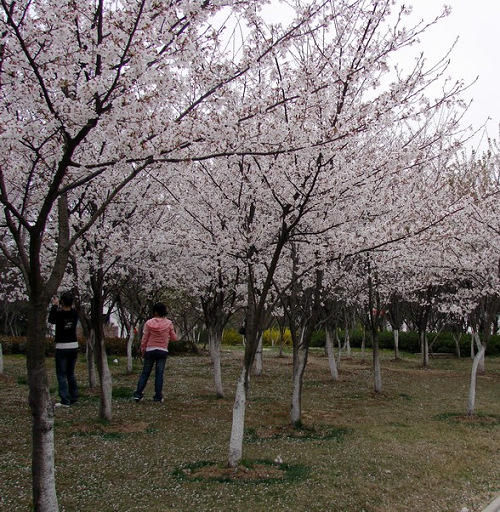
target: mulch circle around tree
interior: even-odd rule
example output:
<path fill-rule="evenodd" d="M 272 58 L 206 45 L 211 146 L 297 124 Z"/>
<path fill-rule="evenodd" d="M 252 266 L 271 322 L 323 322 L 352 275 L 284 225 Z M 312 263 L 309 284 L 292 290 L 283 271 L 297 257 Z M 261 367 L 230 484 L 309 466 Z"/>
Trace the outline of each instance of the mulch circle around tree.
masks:
<path fill-rule="evenodd" d="M 452 417 L 452 420 L 458 423 L 487 426 L 500 425 L 500 418 L 496 416 L 488 415 L 470 415 L 472 416 L 464 415 L 459 415 Z"/>
<path fill-rule="evenodd" d="M 295 480 L 304 476 L 307 474 L 307 470 L 304 466 L 296 465 L 289 465 L 278 461 L 261 460 L 257 461 L 245 461 L 241 463 L 235 468 L 230 467 L 221 463 L 210 461 L 203 461 L 185 465 L 175 470 L 172 474 L 178 478 L 200 481 L 205 480 L 229 483 L 247 482 L 256 483 L 269 483 L 278 482 L 286 480 Z"/>
<path fill-rule="evenodd" d="M 308 440 L 334 440 L 339 441 L 349 433 L 349 429 L 341 428 L 328 425 L 320 425 L 295 427 L 291 425 L 282 425 L 278 426 L 265 426 L 255 427 L 247 429 L 245 439 L 248 442 L 254 442 L 279 439 Z"/>
<path fill-rule="evenodd" d="M 217 464 L 214 464 L 196 468 L 188 468 L 182 469 L 184 475 L 189 478 L 215 480 L 251 481 L 258 480 L 273 480 L 285 478 L 286 472 L 278 467 L 261 464 L 255 464 L 250 468 L 240 465 L 237 468 L 223 467 Z"/>
<path fill-rule="evenodd" d="M 491 415 L 480 413 L 472 415 L 461 414 L 455 413 L 444 413 L 440 415 L 439 414 L 438 419 L 446 421 L 457 424 L 476 426 L 483 427 L 493 427 L 500 426 L 500 416 L 495 415 Z"/>

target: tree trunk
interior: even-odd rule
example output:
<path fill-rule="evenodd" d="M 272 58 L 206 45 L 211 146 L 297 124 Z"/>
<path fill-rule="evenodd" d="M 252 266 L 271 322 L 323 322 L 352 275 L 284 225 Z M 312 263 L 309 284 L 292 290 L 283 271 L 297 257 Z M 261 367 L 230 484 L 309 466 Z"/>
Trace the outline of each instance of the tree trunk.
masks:
<path fill-rule="evenodd" d="M 461 358 L 460 341 L 462 334 L 460 333 L 453 333 L 453 338 L 455 342 L 455 351 L 458 358 Z"/>
<path fill-rule="evenodd" d="M 364 326 L 363 329 L 361 346 L 361 362 L 364 363 L 365 363 L 366 359 L 366 330 Z"/>
<path fill-rule="evenodd" d="M 485 372 L 485 349 L 483 349 L 483 346 L 480 339 L 479 333 L 475 332 L 472 333 L 473 338 L 475 341 L 478 352 L 482 351 L 482 355 L 479 359 L 477 370 L 480 374 L 484 374 Z"/>
<path fill-rule="evenodd" d="M 233 414 L 231 434 L 229 449 L 228 466 L 232 468 L 236 468 L 241 460 L 242 459 L 244 426 L 245 422 L 246 405 L 248 388 L 248 372 L 246 366 L 244 366 L 237 384 L 235 399 L 233 407 Z"/>
<path fill-rule="evenodd" d="M 129 336 L 128 336 L 126 352 L 127 356 L 127 373 L 132 373 L 133 369 L 133 355 L 132 353 L 133 345 L 135 337 L 135 329 L 133 325 L 131 325 L 130 328 Z"/>
<path fill-rule="evenodd" d="M 3 353 L 3 349 L 1 341 L 0 343 L 0 375 L 3 375 L 4 373 L 4 366 Z"/>
<path fill-rule="evenodd" d="M 481 344 L 481 347 L 474 358 L 471 371 L 471 376 L 467 409 L 467 416 L 473 416 L 475 412 L 476 393 L 478 368 L 482 359 L 483 359 L 485 351 L 485 346 Z"/>
<path fill-rule="evenodd" d="M 104 278 L 104 271 L 99 266 L 91 275 L 90 282 L 93 294 L 91 301 L 91 323 L 95 338 L 95 359 L 100 381 L 100 400 L 99 419 L 106 421 L 111 421 L 112 415 L 112 377 L 109 369 L 105 344 L 104 329 L 104 290 L 103 286 Z"/>
<path fill-rule="evenodd" d="M 96 363 L 100 379 L 100 400 L 99 419 L 106 421 L 111 421 L 112 417 L 112 377 L 108 365 L 105 345 L 103 336 L 101 339 L 96 341 L 96 348 L 95 353 Z"/>
<path fill-rule="evenodd" d="M 393 332 L 394 346 L 394 350 L 395 360 L 399 360 L 400 359 L 399 350 L 399 329 L 394 329 Z"/>
<path fill-rule="evenodd" d="M 254 373 L 259 376 L 262 375 L 263 367 L 263 358 L 262 360 L 263 352 L 263 333 L 261 332 L 259 336 L 259 340 L 258 342 L 257 349 L 255 357 L 255 366 Z"/>
<path fill-rule="evenodd" d="M 337 366 L 340 371 L 341 365 L 341 358 L 342 348 L 340 338 L 338 334 L 338 330 L 336 328 L 335 333 L 335 337 L 337 342 L 338 348 L 338 359 Z"/>
<path fill-rule="evenodd" d="M 425 369 L 429 367 L 429 347 L 428 340 L 426 334 L 426 330 L 424 329 L 419 328 L 419 337 L 421 349 L 422 357 L 422 365 Z"/>
<path fill-rule="evenodd" d="M 301 335 L 301 341 L 298 348 L 294 352 L 293 377 L 293 385 L 291 407 L 291 424 L 295 427 L 300 427 L 302 422 L 301 419 L 301 401 L 303 382 L 303 377 L 308 357 L 309 342 L 303 340 L 305 328 L 303 328 Z"/>
<path fill-rule="evenodd" d="M 95 364 L 95 336 L 93 328 L 89 334 L 86 344 L 86 360 L 87 366 L 88 384 L 90 389 L 93 389 L 97 387 L 96 362 Z"/>
<path fill-rule="evenodd" d="M 235 399 L 233 407 L 233 414 L 231 434 L 229 446 L 228 466 L 235 469 L 239 464 L 242 458 L 243 450 L 243 441 L 247 398 L 248 394 L 250 373 L 254 360 L 258 342 L 259 330 L 259 326 L 262 322 L 265 300 L 271 284 L 270 278 L 266 281 L 266 285 L 262 288 L 259 304 L 256 300 L 256 291 L 254 287 L 254 282 L 253 265 L 249 263 L 249 278 L 247 283 L 248 289 L 248 299 L 245 318 L 245 350 L 242 371 L 236 387 Z"/>
<path fill-rule="evenodd" d="M 284 353 L 284 343 L 285 329 L 284 325 L 280 325 L 279 329 L 280 333 L 279 344 L 279 357 L 283 357 Z"/>
<path fill-rule="evenodd" d="M 374 392 L 378 394 L 382 392 L 382 379 L 381 375 L 380 354 L 379 347 L 378 334 L 373 332 L 372 333 L 372 339 L 373 361 L 374 383 Z"/>
<path fill-rule="evenodd" d="M 222 381 L 221 354 L 222 332 L 217 332 L 212 328 L 209 327 L 208 332 L 208 337 L 209 347 L 214 374 L 214 379 L 215 391 L 217 398 L 223 398 L 224 396 Z"/>
<path fill-rule="evenodd" d="M 274 274 L 286 239 L 284 238 L 276 244 L 273 256 L 267 270 L 267 275 L 258 293 L 255 287 L 255 281 L 254 266 L 250 258 L 248 262 L 246 319 L 246 327 L 245 336 L 246 340 L 243 367 L 237 386 L 233 411 L 233 417 L 228 460 L 228 467 L 236 467 L 241 460 L 243 451 L 243 438 L 247 397 L 249 382 L 249 373 L 254 361 L 257 346 L 260 327 L 263 323 L 266 300 L 273 281 Z"/>
<path fill-rule="evenodd" d="M 100 384 L 100 400 L 99 419 L 106 421 L 110 421 L 112 417 L 112 379 L 108 364 L 105 343 L 103 323 L 103 305 L 102 280 L 100 269 L 96 274 L 92 276 L 92 282 L 93 296 L 91 300 L 91 316 L 92 328 L 95 338 L 94 352 L 95 350 L 95 360 L 99 376 Z"/>
<path fill-rule="evenodd" d="M 349 360 L 352 356 L 350 341 L 350 337 L 348 329 L 346 325 L 344 340 L 344 346 L 346 349 L 346 356 Z"/>
<path fill-rule="evenodd" d="M 325 343 L 331 376 L 334 381 L 338 381 L 338 372 L 335 359 L 335 354 L 334 345 L 330 329 L 326 328 L 325 330 L 326 334 L 326 341 Z"/>
<path fill-rule="evenodd" d="M 485 367 L 485 350 L 482 351 L 482 356 L 479 361 L 478 370 L 478 371 L 480 374 L 484 374 L 486 372 Z"/>
<path fill-rule="evenodd" d="M 95 389 L 97 386 L 97 379 L 95 361 L 95 340 L 94 329 L 92 325 L 91 317 L 80 307 L 78 311 L 80 323 L 82 328 L 83 334 L 86 339 L 86 361 L 88 385 L 90 389 Z"/>
<path fill-rule="evenodd" d="M 47 304 L 42 301 L 31 301 L 28 316 L 27 368 L 29 388 L 29 403 L 33 419 L 32 428 L 32 444 L 33 448 L 32 457 L 33 505 L 33 509 L 38 512 L 54 512 L 58 510 L 58 502 L 56 493 L 54 456 L 55 452 L 54 441 L 54 407 L 51 400 L 45 358 L 45 341 Z"/>

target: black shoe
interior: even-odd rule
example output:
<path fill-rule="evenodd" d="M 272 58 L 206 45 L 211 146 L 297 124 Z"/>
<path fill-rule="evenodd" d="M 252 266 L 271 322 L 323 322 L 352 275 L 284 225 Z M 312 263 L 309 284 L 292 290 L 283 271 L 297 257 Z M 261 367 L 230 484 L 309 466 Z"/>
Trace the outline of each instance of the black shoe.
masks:
<path fill-rule="evenodd" d="M 162 403 L 164 400 L 163 398 L 159 399 L 154 398 L 153 401 L 158 403 Z"/>
<path fill-rule="evenodd" d="M 136 396 L 134 394 L 133 400 L 137 402 L 141 401 L 142 399 L 142 397 Z"/>

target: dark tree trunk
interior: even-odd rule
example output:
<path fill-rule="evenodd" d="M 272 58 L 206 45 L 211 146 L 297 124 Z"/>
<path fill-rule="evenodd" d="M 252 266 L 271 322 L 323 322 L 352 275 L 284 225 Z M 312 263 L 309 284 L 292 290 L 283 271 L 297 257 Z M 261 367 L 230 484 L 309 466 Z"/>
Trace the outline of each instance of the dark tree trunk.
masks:
<path fill-rule="evenodd" d="M 45 360 L 45 346 L 46 320 L 48 301 L 39 299 L 30 301 L 30 307 L 28 312 L 27 361 L 27 368 L 29 388 L 29 404 L 33 418 L 32 429 L 32 444 L 33 448 L 32 457 L 33 505 L 34 511 L 45 512 L 53 512 L 58 510 L 58 505 L 55 482 L 54 455 L 54 409 L 50 395 L 47 371 Z"/>
<path fill-rule="evenodd" d="M 91 302 L 91 318 L 92 328 L 95 336 L 94 343 L 95 359 L 100 381 L 100 400 L 99 419 L 107 421 L 110 421 L 112 417 L 112 380 L 111 373 L 108 366 L 104 334 L 104 317 L 103 313 L 104 309 L 104 295 L 102 286 L 103 278 L 103 271 L 99 269 L 91 278 L 93 294 Z"/>

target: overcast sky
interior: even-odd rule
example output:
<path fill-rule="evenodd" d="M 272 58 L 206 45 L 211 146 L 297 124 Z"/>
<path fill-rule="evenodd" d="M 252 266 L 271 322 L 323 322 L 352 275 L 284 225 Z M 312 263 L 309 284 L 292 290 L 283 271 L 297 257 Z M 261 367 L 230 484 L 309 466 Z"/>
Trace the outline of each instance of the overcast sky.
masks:
<path fill-rule="evenodd" d="M 488 136 L 498 139 L 498 125 L 500 121 L 500 104 L 499 93 L 500 71 L 500 60 L 497 54 L 500 40 L 500 0 L 449 0 L 445 2 L 437 0 L 413 0 L 413 18 L 417 20 L 434 17 L 441 11 L 444 3 L 451 6 L 452 12 L 449 16 L 430 29 L 428 33 L 422 40 L 422 48 L 429 58 L 442 55 L 453 43 L 458 36 L 458 41 L 451 55 L 450 74 L 455 78 L 463 78 L 467 83 L 472 82 L 478 77 L 476 83 L 465 93 L 464 98 L 473 100 L 465 119 L 467 123 L 478 127 L 486 122 Z"/>
<path fill-rule="evenodd" d="M 408 5 L 413 5 L 413 13 L 406 24 L 410 26 L 422 19 L 431 20 L 441 13 L 445 3 L 452 8 L 451 14 L 437 24 L 429 28 L 422 38 L 419 50 L 424 52 L 429 62 L 433 62 L 444 56 L 458 37 L 458 41 L 451 55 L 449 74 L 452 78 L 461 79 L 468 83 L 476 82 L 464 94 L 462 98 L 473 101 L 464 119 L 464 125 L 473 125 L 476 129 L 486 123 L 488 137 L 499 139 L 498 125 L 500 121 L 500 58 L 497 54 L 500 46 L 500 0 L 408 0 L 404 3 Z M 479 146 L 479 138 L 475 138 L 474 145 L 479 149 L 485 149 L 484 143 Z M 283 8 L 275 10 L 278 20 L 283 13 Z M 272 0 L 272 4 L 279 5 L 279 0 Z"/>

